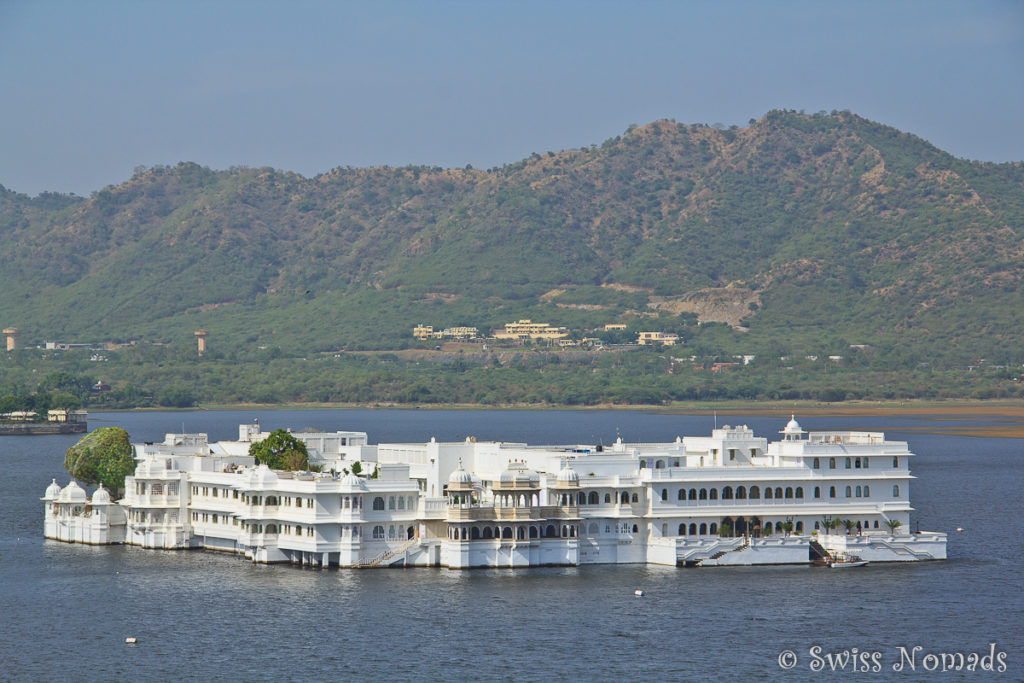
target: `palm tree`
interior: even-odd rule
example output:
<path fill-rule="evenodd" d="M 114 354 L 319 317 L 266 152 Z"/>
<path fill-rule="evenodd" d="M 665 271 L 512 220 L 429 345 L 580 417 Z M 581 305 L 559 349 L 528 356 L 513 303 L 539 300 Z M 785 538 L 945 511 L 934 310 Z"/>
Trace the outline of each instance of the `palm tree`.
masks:
<path fill-rule="evenodd" d="M 787 537 L 792 530 L 794 525 L 792 521 L 787 521 L 783 523 L 783 529 Z"/>
<path fill-rule="evenodd" d="M 887 526 L 890 528 L 891 535 L 894 536 L 896 531 L 902 524 L 899 520 L 893 520 L 895 519 L 886 521 Z"/>
<path fill-rule="evenodd" d="M 846 527 L 847 535 L 850 535 L 852 529 L 856 526 L 856 522 L 850 519 L 842 520 L 842 524 Z"/>
<path fill-rule="evenodd" d="M 833 530 L 837 530 L 841 522 L 839 518 L 834 518 L 830 520 L 830 528 Z"/>
<path fill-rule="evenodd" d="M 831 525 L 832 518 L 827 516 L 822 518 L 821 522 L 821 526 L 824 531 L 825 535 L 827 535 Z"/>

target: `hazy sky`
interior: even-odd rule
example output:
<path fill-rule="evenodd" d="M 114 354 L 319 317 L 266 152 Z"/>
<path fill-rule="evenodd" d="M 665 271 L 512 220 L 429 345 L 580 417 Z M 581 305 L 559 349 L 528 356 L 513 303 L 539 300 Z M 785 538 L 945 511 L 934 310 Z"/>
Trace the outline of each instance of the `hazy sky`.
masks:
<path fill-rule="evenodd" d="M 1024 160 L 1024 3 L 1016 0 L 805 2 L 489 1 L 341 2 L 0 0 L 0 185 L 30 194 L 48 190 L 85 194 L 130 178 L 134 166 L 193 161 L 219 169 L 233 165 L 272 166 L 309 176 L 339 166 L 420 164 L 488 168 L 541 152 L 589 145 L 621 133 L 629 124 L 671 117 L 681 122 L 740 124 L 773 108 L 816 110 L 846 109 L 920 136 L 958 156 L 990 161 Z"/>

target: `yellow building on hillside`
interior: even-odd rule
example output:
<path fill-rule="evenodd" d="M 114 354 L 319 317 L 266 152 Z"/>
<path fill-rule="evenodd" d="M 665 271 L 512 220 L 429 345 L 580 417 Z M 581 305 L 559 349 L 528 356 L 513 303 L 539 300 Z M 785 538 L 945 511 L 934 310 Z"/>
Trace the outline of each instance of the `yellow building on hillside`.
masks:
<path fill-rule="evenodd" d="M 527 318 L 516 322 L 506 323 L 503 332 L 497 332 L 493 335 L 495 339 L 516 340 L 535 340 L 539 339 L 550 340 L 563 338 L 568 336 L 568 332 L 565 327 L 560 328 L 551 326 L 546 323 L 534 323 Z"/>

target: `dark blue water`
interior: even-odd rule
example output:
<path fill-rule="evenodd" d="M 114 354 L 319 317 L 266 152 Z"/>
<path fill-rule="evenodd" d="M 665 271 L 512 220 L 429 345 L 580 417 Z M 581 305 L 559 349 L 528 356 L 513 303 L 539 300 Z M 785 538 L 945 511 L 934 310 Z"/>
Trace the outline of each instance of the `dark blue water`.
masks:
<path fill-rule="evenodd" d="M 231 555 L 71 545 L 42 541 L 42 494 L 53 475 L 63 484 L 62 454 L 78 437 L 3 437 L 0 448 L 0 680 L 320 680 L 324 679 L 491 680 L 699 680 L 758 676 L 778 681 L 832 676 L 811 670 L 810 647 L 837 654 L 853 648 L 878 654 L 881 674 L 845 672 L 843 677 L 913 680 L 1024 679 L 1024 598 L 1021 593 L 1024 443 L 1019 440 L 942 436 L 916 430 L 936 424 L 921 418 L 801 418 L 804 429 L 872 429 L 909 442 L 915 454 L 911 495 L 922 529 L 950 532 L 948 562 L 868 566 L 861 570 L 835 571 L 805 567 L 730 568 L 606 567 L 454 571 L 435 569 L 327 571 L 253 565 Z M 238 423 L 258 416 L 263 427 L 367 430 L 372 441 L 463 440 L 466 436 L 536 443 L 611 443 L 619 433 L 625 440 L 668 441 L 680 435 L 709 433 L 713 418 L 616 411 L 440 411 L 342 410 L 98 414 L 89 426 L 120 425 L 137 441 L 161 440 L 167 431 L 208 432 L 212 439 L 236 439 Z M 927 653 L 987 653 L 992 642 L 1007 659 L 1004 674 L 925 671 Z M 719 417 L 719 423 L 748 423 L 760 435 L 773 438 L 785 419 Z M 901 647 L 921 646 L 914 671 L 893 672 Z M 797 655 L 797 667 L 783 671 L 777 657 L 787 648 Z M 987 424 L 986 419 L 971 418 L 942 424 Z M 138 645 L 124 645 L 127 635 L 138 637 Z"/>

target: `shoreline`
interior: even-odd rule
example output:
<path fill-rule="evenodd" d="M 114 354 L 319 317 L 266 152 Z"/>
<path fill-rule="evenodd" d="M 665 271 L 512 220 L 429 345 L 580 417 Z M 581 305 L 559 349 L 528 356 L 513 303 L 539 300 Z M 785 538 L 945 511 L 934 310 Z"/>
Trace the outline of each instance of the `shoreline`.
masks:
<path fill-rule="evenodd" d="M 747 415 L 784 418 L 794 414 L 819 417 L 875 417 L 920 416 L 934 423 L 934 427 L 914 427 L 907 430 L 940 434 L 997 438 L 1024 438 L 1024 400 L 952 400 L 948 401 L 904 400 L 906 401 L 825 403 L 808 401 L 774 402 L 697 402 L 666 405 L 629 405 L 603 404 L 587 406 L 572 406 L 525 404 L 495 405 L 467 404 L 344 403 L 226 404 L 207 404 L 189 408 L 147 408 L 103 410 L 98 412 L 161 412 L 268 410 L 371 410 L 524 411 L 538 410 L 593 411 L 635 411 L 673 415 Z M 998 424 L 959 426 L 943 424 L 959 418 L 989 418 Z"/>

